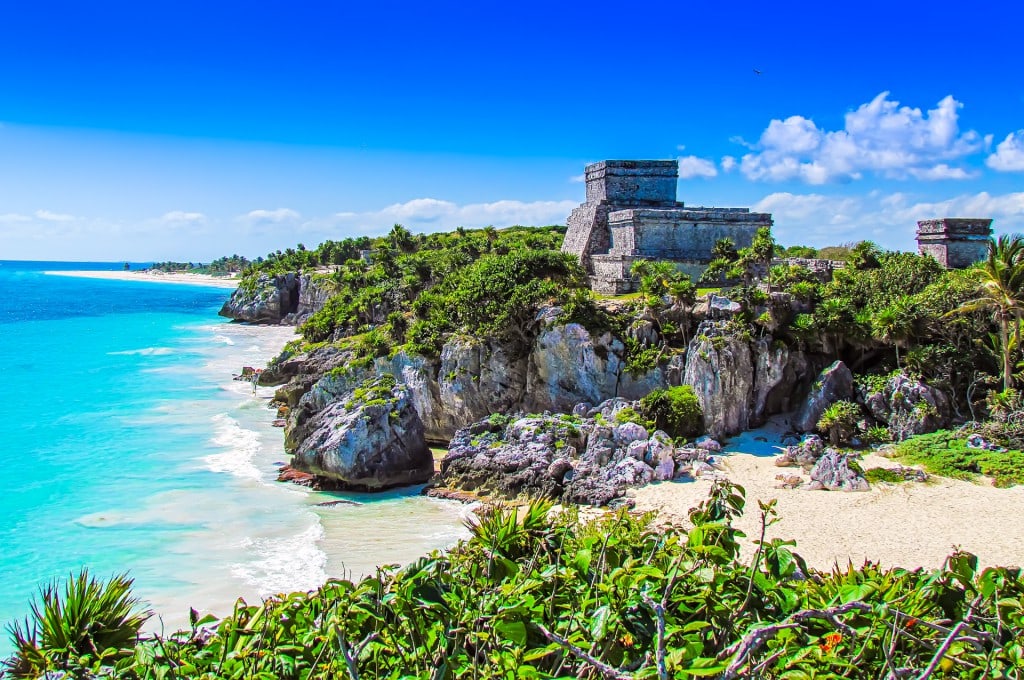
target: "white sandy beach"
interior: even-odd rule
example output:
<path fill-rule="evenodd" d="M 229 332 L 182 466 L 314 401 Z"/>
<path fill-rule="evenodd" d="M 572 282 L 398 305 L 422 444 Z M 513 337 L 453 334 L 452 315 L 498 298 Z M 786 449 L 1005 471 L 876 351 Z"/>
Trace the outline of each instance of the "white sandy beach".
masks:
<path fill-rule="evenodd" d="M 1024 487 L 994 488 L 986 479 L 974 483 L 935 477 L 930 483 L 874 484 L 869 492 L 813 491 L 777 488 L 776 474 L 800 474 L 799 468 L 781 468 L 774 466 L 773 446 L 778 445 L 777 434 L 768 429 L 750 432 L 732 439 L 721 459 L 726 477 L 746 489 L 747 509 L 737 526 L 747 534 L 745 553 L 751 554 L 760 530 L 758 500 L 779 499 L 776 507 L 781 520 L 769 529 L 768 538 L 796 539 L 796 550 L 813 568 L 828 569 L 837 563 L 844 568 L 849 560 L 858 566 L 868 559 L 889 566 L 936 568 L 955 547 L 977 554 L 982 565 L 1024 566 Z M 670 482 L 647 486 L 634 492 L 637 511 L 658 510 L 661 517 L 687 524 L 688 511 L 706 497 L 712 482 L 699 480 L 695 482 Z M 865 455 L 862 467 L 894 467 L 897 463 L 876 455 Z"/>
<path fill-rule="evenodd" d="M 98 279 L 153 282 L 192 285 L 198 285 L 233 289 L 237 287 L 238 279 L 201 274 L 196 274 L 180 272 L 168 273 L 157 271 L 102 271 L 86 270 L 58 271 L 46 271 L 45 274 L 51 275 Z"/>

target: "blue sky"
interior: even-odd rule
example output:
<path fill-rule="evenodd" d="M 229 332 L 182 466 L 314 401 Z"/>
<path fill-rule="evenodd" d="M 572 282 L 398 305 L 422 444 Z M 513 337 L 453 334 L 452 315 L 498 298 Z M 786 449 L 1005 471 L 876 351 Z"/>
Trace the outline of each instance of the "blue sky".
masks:
<path fill-rule="evenodd" d="M 608 158 L 680 158 L 679 199 L 691 204 L 752 207 L 774 213 L 778 241 L 822 246 L 869 237 L 890 248 L 912 248 L 915 220 L 941 216 L 991 216 L 999 232 L 1024 231 L 1024 62 L 1017 35 L 1024 16 L 1022 3 L 883 2 L 839 3 L 476 3 L 346 3 L 39 2 L 0 8 L 0 259 L 207 259 L 233 252 L 252 256 L 303 242 L 385 232 L 397 221 L 418 232 L 466 226 L 561 223 L 585 193 L 579 179 L 586 163 Z"/>

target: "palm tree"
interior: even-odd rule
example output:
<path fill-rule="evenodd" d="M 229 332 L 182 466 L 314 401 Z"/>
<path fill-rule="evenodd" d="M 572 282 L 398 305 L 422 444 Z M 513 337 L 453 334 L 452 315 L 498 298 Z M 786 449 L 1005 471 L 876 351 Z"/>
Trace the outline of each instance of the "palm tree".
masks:
<path fill-rule="evenodd" d="M 877 312 L 871 319 L 871 335 L 876 339 L 885 343 L 892 343 L 895 348 L 897 369 L 901 369 L 900 356 L 900 346 L 908 340 L 913 332 L 916 320 L 913 308 L 908 299 L 900 298 L 899 300 Z"/>
<path fill-rule="evenodd" d="M 1002 365 L 1003 386 L 1006 391 L 1013 387 L 1012 348 L 1017 341 L 1021 321 L 1024 316 L 1024 235 L 1000 235 L 997 239 L 989 241 L 987 258 L 977 268 L 979 280 L 977 297 L 965 303 L 951 313 L 982 311 L 990 313 L 998 326 Z"/>

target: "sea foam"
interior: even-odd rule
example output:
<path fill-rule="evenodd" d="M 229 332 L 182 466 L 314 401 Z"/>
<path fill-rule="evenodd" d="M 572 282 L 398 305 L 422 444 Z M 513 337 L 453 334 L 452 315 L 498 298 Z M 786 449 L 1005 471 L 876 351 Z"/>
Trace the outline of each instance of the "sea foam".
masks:
<path fill-rule="evenodd" d="M 317 517 L 310 512 L 311 525 L 299 534 L 285 537 L 245 538 L 241 547 L 254 556 L 252 560 L 232 564 L 231 575 L 241 579 L 258 590 L 261 596 L 293 591 L 313 589 L 324 583 L 327 578 L 326 568 L 327 557 L 318 544 L 325 534 Z"/>
<path fill-rule="evenodd" d="M 224 449 L 222 452 L 205 456 L 203 460 L 208 470 L 219 473 L 228 473 L 237 477 L 262 481 L 263 474 L 253 461 L 260 447 L 259 433 L 241 427 L 238 421 L 226 414 L 220 413 L 212 417 L 215 433 L 210 442 Z"/>

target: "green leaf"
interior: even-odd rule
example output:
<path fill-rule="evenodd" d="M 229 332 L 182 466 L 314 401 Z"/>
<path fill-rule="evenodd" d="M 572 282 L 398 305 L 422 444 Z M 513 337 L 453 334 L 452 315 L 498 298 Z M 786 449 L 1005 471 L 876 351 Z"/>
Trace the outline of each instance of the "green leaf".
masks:
<path fill-rule="evenodd" d="M 583 548 L 577 551 L 574 558 L 574 565 L 581 574 L 586 574 L 589 570 L 592 559 L 592 550 Z"/>
<path fill-rule="evenodd" d="M 610 615 L 610 610 L 608 605 L 603 605 L 597 609 L 592 617 L 590 629 L 591 636 L 594 641 L 598 641 L 603 639 L 607 632 L 608 622 Z"/>
<path fill-rule="evenodd" d="M 501 638 L 519 645 L 525 645 L 527 637 L 526 625 L 521 621 L 500 621 L 495 624 L 495 630 Z"/>

